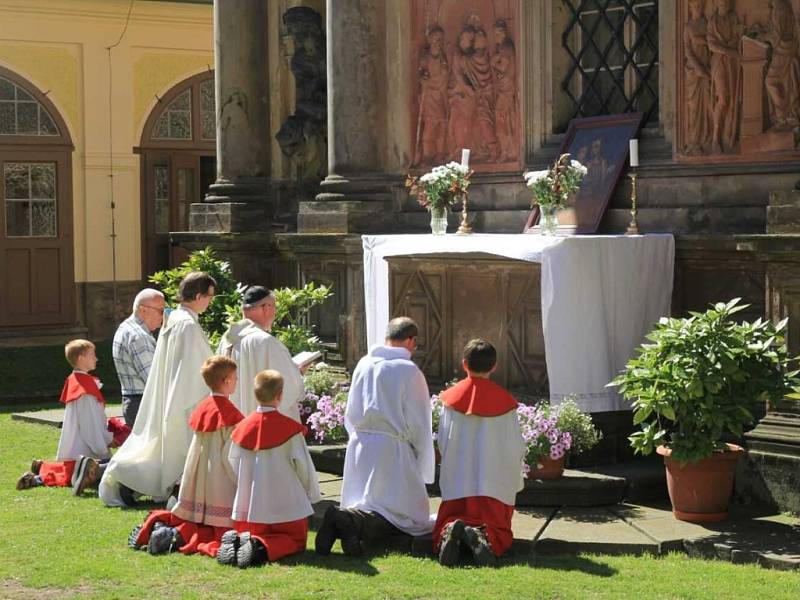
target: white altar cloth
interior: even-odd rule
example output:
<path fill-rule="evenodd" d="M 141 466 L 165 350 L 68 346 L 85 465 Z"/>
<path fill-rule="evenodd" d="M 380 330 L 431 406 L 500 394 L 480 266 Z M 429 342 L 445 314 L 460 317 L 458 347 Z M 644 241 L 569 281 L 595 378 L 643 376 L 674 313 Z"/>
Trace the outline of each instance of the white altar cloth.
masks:
<path fill-rule="evenodd" d="M 660 317 L 670 315 L 674 262 L 674 237 L 668 234 L 651 234 L 640 236 L 545 236 L 526 234 L 483 234 L 438 236 L 421 234 L 402 235 L 362 235 L 364 255 L 364 280 L 367 338 L 369 346 L 382 343 L 389 318 L 389 285 L 387 256 L 482 252 L 525 261 L 541 263 L 541 297 L 544 340 L 551 403 L 558 404 L 566 395 L 575 394 L 579 407 L 589 412 L 631 409 L 629 404 L 614 389 L 605 387 L 622 369 Z"/>

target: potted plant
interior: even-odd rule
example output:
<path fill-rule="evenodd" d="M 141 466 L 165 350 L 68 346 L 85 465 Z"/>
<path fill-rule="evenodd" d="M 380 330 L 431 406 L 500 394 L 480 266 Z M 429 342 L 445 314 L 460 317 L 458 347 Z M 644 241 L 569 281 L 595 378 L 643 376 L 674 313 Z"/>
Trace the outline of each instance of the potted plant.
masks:
<path fill-rule="evenodd" d="M 731 317 L 746 308 L 737 298 L 727 303 L 718 303 L 704 313 L 692 313 L 689 318 L 662 318 L 654 331 L 647 336 L 651 343 L 642 344 L 636 357 L 627 362 L 625 371 L 610 384 L 618 387 L 622 395 L 633 402 L 633 422 L 641 429 L 629 437 L 634 451 L 643 454 L 657 452 L 664 457 L 669 493 L 676 518 L 696 522 L 718 521 L 726 518 L 737 462 L 744 451 L 740 446 L 724 442 L 725 435 L 742 436 L 744 429 L 754 421 L 753 411 L 759 403 L 777 401 L 797 386 L 797 371 L 791 371 L 783 334 L 786 324 L 785 320 L 777 324 L 759 319 L 752 323 L 736 323 Z"/>
<path fill-rule="evenodd" d="M 447 209 L 454 204 L 467 193 L 472 173 L 469 167 L 456 162 L 451 162 L 435 167 L 429 172 L 417 178 L 409 175 L 406 180 L 406 185 L 409 189 L 410 194 L 416 196 L 419 203 L 431 213 L 431 232 L 436 235 L 445 235 L 447 226 Z"/>
<path fill-rule="evenodd" d="M 568 452 L 582 452 L 594 446 L 601 438 L 600 432 L 595 428 L 589 415 L 580 411 L 573 398 L 567 398 L 558 406 L 552 407 L 547 402 L 531 406 L 520 404 L 517 410 L 518 417 L 527 450 L 523 466 L 524 475 L 528 479 L 555 479 L 563 474 L 566 459 Z"/>
<path fill-rule="evenodd" d="M 556 161 L 551 168 L 539 171 L 526 171 L 523 175 L 527 186 L 533 193 L 533 203 L 539 206 L 541 218 L 540 223 L 540 228 L 542 235 L 555 235 L 558 226 L 557 211 L 563 209 L 571 194 L 578 190 L 583 179 L 588 172 L 587 168 L 578 161 L 570 159 L 570 154 L 562 154 Z"/>

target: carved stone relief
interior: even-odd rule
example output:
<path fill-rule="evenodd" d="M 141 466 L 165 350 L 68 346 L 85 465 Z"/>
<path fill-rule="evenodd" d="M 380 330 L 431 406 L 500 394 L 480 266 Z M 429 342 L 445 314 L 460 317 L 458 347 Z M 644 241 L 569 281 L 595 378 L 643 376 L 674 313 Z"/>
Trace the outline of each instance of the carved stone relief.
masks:
<path fill-rule="evenodd" d="M 798 3 L 791 0 L 682 0 L 679 6 L 678 86 L 683 108 L 679 116 L 678 154 L 681 158 L 723 160 L 752 157 L 797 159 L 800 134 L 800 38 L 798 32 Z"/>
<path fill-rule="evenodd" d="M 452 160 L 460 160 L 462 147 L 471 149 L 470 165 L 479 170 L 510 170 L 520 167 L 521 134 L 518 67 L 520 54 L 516 46 L 519 35 L 517 3 L 510 0 L 414 0 L 412 35 L 412 90 L 411 109 L 414 119 L 412 167 L 426 167 Z"/>
<path fill-rule="evenodd" d="M 287 54 L 291 56 L 289 65 L 295 81 L 295 113 L 288 116 L 276 135 L 281 151 L 297 166 L 297 180 L 317 182 L 327 174 L 327 143 L 326 58 L 325 35 L 320 14 L 312 8 L 305 6 L 296 6 L 285 11 L 282 18 L 287 35 L 285 39 L 290 41 L 292 48 Z"/>

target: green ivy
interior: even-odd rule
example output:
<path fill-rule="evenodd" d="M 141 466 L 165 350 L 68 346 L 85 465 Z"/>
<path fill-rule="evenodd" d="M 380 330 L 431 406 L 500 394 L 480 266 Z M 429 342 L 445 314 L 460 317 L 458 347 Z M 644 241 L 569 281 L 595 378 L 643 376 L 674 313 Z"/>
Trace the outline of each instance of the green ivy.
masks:
<path fill-rule="evenodd" d="M 647 336 L 650 342 L 641 346 L 636 357 L 627 362 L 626 370 L 609 385 L 617 386 L 623 396 L 633 402 L 633 421 L 641 429 L 629 437 L 633 448 L 638 453 L 649 454 L 660 444 L 672 449 L 672 457 L 681 462 L 696 462 L 723 448 L 722 438 L 727 432 L 739 437 L 754 420 L 753 411 L 760 403 L 777 401 L 798 387 L 797 371 L 791 371 L 784 338 L 786 320 L 777 324 L 759 319 L 754 322 L 735 323 L 731 316 L 747 308 L 738 298 L 726 303 L 718 303 L 704 313 L 692 312 L 690 318 L 662 318 L 654 331 Z"/>

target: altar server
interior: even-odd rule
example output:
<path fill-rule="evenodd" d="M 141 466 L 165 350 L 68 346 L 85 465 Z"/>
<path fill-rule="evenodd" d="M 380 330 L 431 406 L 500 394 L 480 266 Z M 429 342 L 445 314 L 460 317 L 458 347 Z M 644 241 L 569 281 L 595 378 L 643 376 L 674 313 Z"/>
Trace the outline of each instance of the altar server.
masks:
<path fill-rule="evenodd" d="M 252 383 L 256 375 L 263 370 L 272 369 L 280 372 L 284 380 L 283 399 L 279 411 L 297 421 L 300 420 L 299 407 L 304 395 L 304 384 L 302 375 L 287 348 L 270 333 L 276 312 L 276 299 L 269 289 L 259 286 L 248 286 L 244 292 L 242 310 L 245 318 L 231 326 L 221 339 L 218 350 L 219 354 L 231 357 L 239 366 L 239 386 L 231 399 L 245 415 L 255 410 L 257 405 L 252 392 Z"/>
<path fill-rule="evenodd" d="M 447 566 L 456 565 L 462 547 L 469 550 L 478 565 L 489 565 L 510 548 L 513 541 L 511 525 L 516 493 L 523 488 L 522 463 L 525 453 L 525 445 L 516 414 L 517 402 L 506 390 L 488 378 L 496 370 L 496 350 L 488 341 L 476 339 L 469 342 L 464 349 L 462 364 L 468 377 L 439 395 L 443 405 L 437 439 L 441 457 L 440 484 L 442 499 L 433 534 L 434 551 L 438 552 L 440 563 Z"/>
<path fill-rule="evenodd" d="M 345 426 L 349 434 L 349 442 L 346 450 L 341 508 L 329 507 L 316 540 L 316 551 L 328 555 L 335 540 L 341 537 L 343 552 L 357 556 L 364 551 L 364 542 L 371 544 L 398 533 L 416 536 L 429 533 L 432 528 L 425 484 L 434 482 L 434 464 L 430 397 L 424 375 L 411 360 L 419 328 L 411 318 L 399 317 L 388 323 L 385 345 L 373 347 L 369 354 L 360 360 L 354 372 L 345 413 Z"/>
<path fill-rule="evenodd" d="M 201 553 L 215 558 L 223 534 L 233 526 L 231 516 L 236 487 L 236 476 L 228 460 L 232 430 L 244 417 L 228 398 L 237 387 L 237 366 L 231 359 L 221 356 L 212 356 L 203 363 L 202 377 L 213 393 L 200 402 L 188 422 L 194 434 L 183 471 L 177 505 L 171 511 L 161 510 L 152 511 L 142 526 L 135 529 L 130 538 L 130 545 L 137 549 L 146 547 L 152 555 L 177 550 L 184 554 Z"/>
<path fill-rule="evenodd" d="M 308 518 L 313 512 L 312 504 L 321 499 L 317 474 L 305 443 L 306 428 L 298 422 L 282 414 L 277 410 L 281 403 L 283 380 L 281 374 L 274 370 L 264 370 L 255 377 L 255 396 L 259 407 L 234 428 L 229 459 L 238 480 L 232 515 L 235 528 L 224 534 L 217 558 L 221 564 L 235 565 L 242 568 L 278 560 L 283 557 L 304 551 L 307 542 Z"/>
<path fill-rule="evenodd" d="M 188 422 L 193 409 L 209 392 L 200 374 L 201 365 L 212 354 L 207 340 L 198 320 L 198 315 L 205 311 L 213 298 L 216 282 L 209 274 L 193 271 L 182 280 L 179 287 L 180 306 L 171 313 L 159 336 L 150 372 L 132 433 L 111 460 L 99 486 L 99 496 L 108 506 L 125 506 L 133 503 L 133 492 L 152 497 L 159 502 L 167 499 L 181 475 L 193 434 Z"/>
<path fill-rule="evenodd" d="M 114 436 L 109 432 L 105 412 L 105 400 L 99 388 L 99 380 L 88 373 L 96 368 L 97 361 L 95 347 L 92 342 L 80 338 L 66 343 L 65 354 L 67 361 L 74 370 L 67 378 L 63 387 L 60 400 L 65 406 L 64 417 L 57 453 L 56 461 L 33 460 L 30 471 L 21 476 L 15 487 L 20 490 L 43 485 L 70 487 L 78 476 L 83 479 L 87 468 L 84 464 L 88 458 L 107 460 L 110 456 L 108 448 Z M 81 465 L 76 474 L 76 463 L 80 458 Z M 99 468 L 94 464 L 93 469 Z"/>

